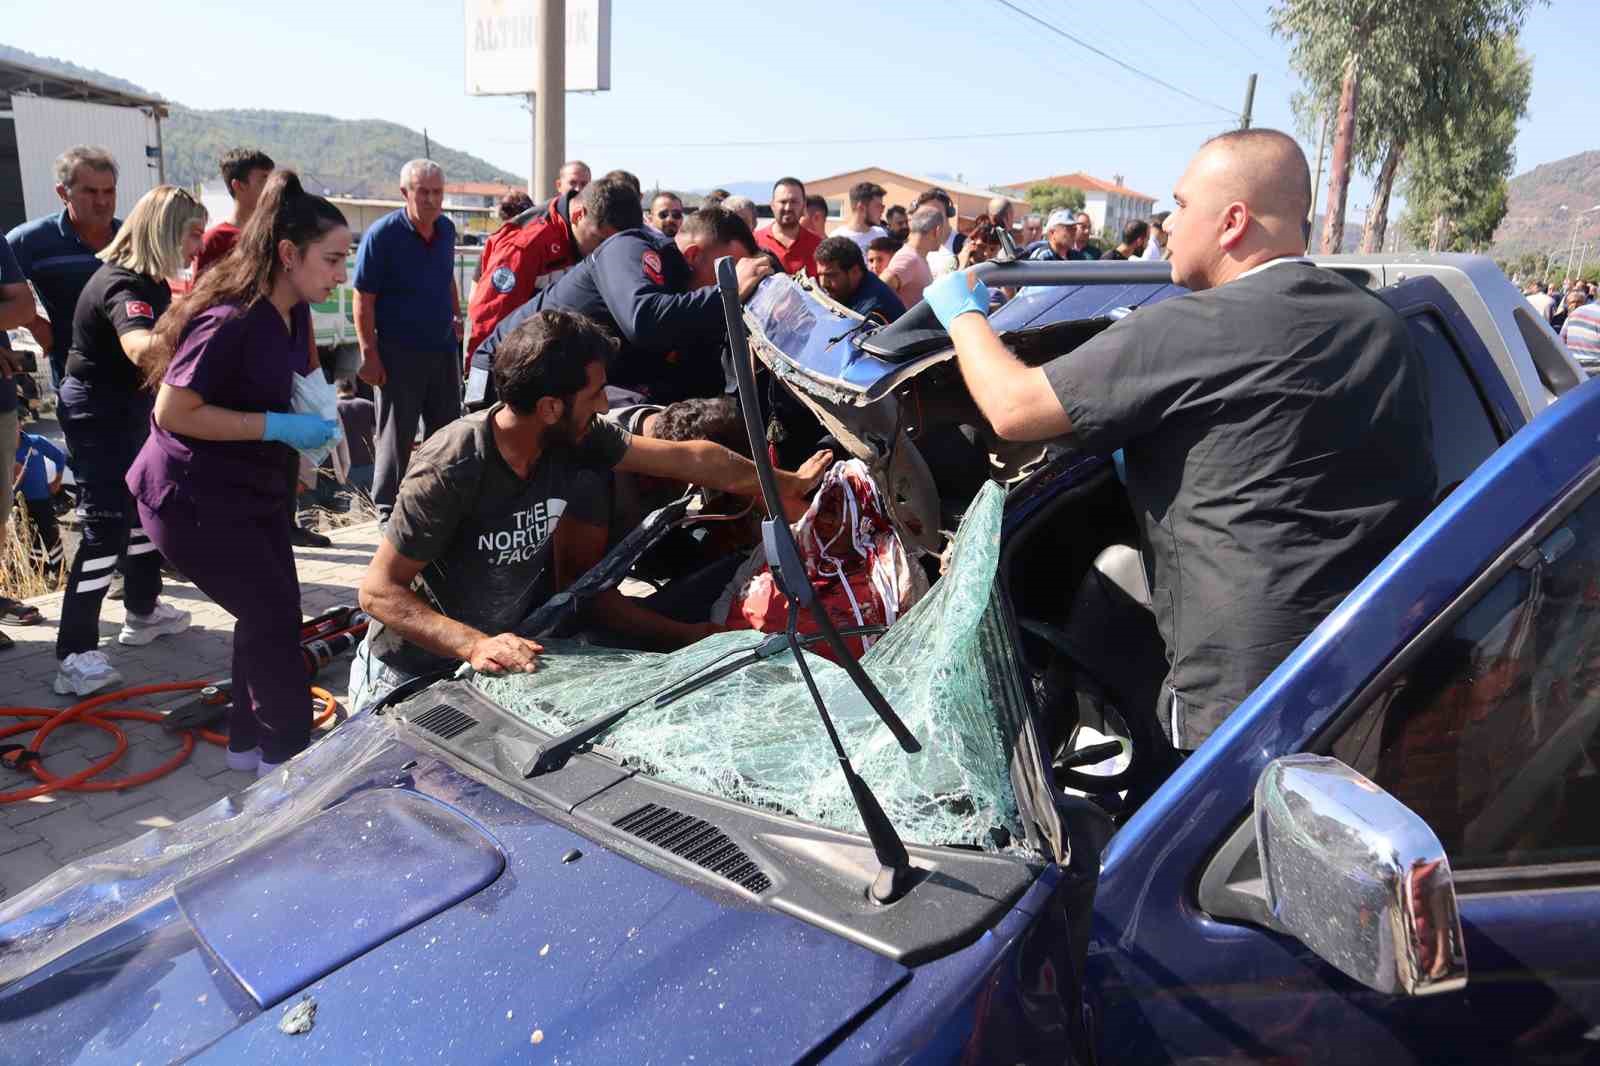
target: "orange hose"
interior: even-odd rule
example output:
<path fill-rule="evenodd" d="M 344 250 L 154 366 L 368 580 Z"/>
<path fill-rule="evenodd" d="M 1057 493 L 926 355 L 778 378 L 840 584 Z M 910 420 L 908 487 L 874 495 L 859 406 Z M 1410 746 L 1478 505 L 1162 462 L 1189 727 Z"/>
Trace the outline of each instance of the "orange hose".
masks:
<path fill-rule="evenodd" d="M 138 696 L 198 689 L 214 682 L 190 681 L 139 686 L 94 696 L 64 709 L 25 707 L 0 707 L 0 716 L 45 720 L 40 724 L 25 722 L 0 729 L 0 739 L 33 730 L 34 734 L 25 750 L 37 754 L 48 736 L 62 725 L 77 724 L 95 727 L 112 735 L 116 744 L 110 754 L 63 778 L 47 772 L 37 757 L 26 764 L 42 784 L 0 793 L 0 804 L 19 802 L 57 791 L 103 792 L 124 790 L 163 777 L 184 763 L 193 752 L 197 736 L 213 744 L 226 745 L 227 735 L 208 730 L 185 730 L 179 751 L 163 764 L 141 773 L 103 781 L 90 781 L 115 764 L 128 749 L 127 735 L 112 720 L 163 722 L 164 716 L 155 712 L 127 709 L 104 709 L 107 705 Z M 313 720 L 313 729 L 324 724 L 338 711 L 338 701 L 324 689 L 312 685 L 309 692 L 323 702 L 323 709 Z"/>

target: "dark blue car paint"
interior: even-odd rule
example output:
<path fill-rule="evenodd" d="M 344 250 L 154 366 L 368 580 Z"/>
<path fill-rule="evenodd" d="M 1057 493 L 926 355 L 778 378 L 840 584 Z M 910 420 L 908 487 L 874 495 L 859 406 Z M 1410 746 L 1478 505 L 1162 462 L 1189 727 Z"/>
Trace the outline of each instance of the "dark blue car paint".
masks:
<path fill-rule="evenodd" d="M 1514 1051 L 1586 1057 L 1594 1050 L 1581 1033 L 1600 1021 L 1592 952 L 1570 937 L 1595 926 L 1600 910 L 1590 888 L 1527 896 L 1463 894 L 1461 908 L 1471 974 L 1465 993 L 1418 1000 L 1387 999 L 1363 990 L 1290 939 L 1247 925 L 1213 920 L 1198 909 L 1194 887 L 1210 854 L 1248 813 L 1254 781 L 1270 758 L 1305 749 L 1371 677 L 1523 530 L 1584 476 L 1600 468 L 1600 381 L 1573 391 L 1503 447 L 1429 517 L 1224 724 L 1113 838 L 1104 855 L 1084 982 L 1105 1050 L 1135 1062 L 1176 1061 L 1209 1055 L 1382 1062 L 1503 1061 Z"/>
<path fill-rule="evenodd" d="M 407 929 L 471 896 L 500 876 L 506 861 L 496 842 L 451 808 L 401 788 L 366 791 L 319 814 L 301 825 L 180 883 L 173 892 L 181 913 L 206 948 L 264 1009 L 273 1007 L 293 993 Z M 393 876 L 373 879 L 370 856 L 380 854 L 396 868 Z M 261 912 L 294 916 L 291 922 L 261 922 Z M 248 898 L 249 908 L 233 905 Z"/>
<path fill-rule="evenodd" d="M 398 784 L 453 807 L 483 827 L 506 854 L 507 870 L 487 887 L 306 988 L 320 1006 L 314 1030 L 297 1038 L 276 1031 L 282 1008 L 262 1013 L 199 943 L 172 904 L 141 916 L 0 995 L 0 1045 L 13 1062 L 155 1062 L 196 1053 L 199 1062 L 791 1061 L 824 1051 L 835 1061 L 993 1062 L 1062 1061 L 1079 997 L 1067 946 L 1083 880 L 1052 866 L 996 926 L 968 948 L 909 970 L 729 892 L 678 880 L 586 840 L 434 758 L 395 747 L 372 778 L 387 785 L 405 760 L 421 764 Z M 1083 980 L 1100 1062 L 1219 1060 L 1506 1061 L 1523 1051 L 1566 1062 L 1589 1058 L 1583 1034 L 1600 1019 L 1588 938 L 1600 911 L 1590 890 L 1463 894 L 1462 912 L 1472 973 L 1466 993 L 1414 1001 L 1365 992 L 1286 937 L 1207 916 L 1197 907 L 1196 882 L 1209 857 L 1246 814 L 1256 776 L 1271 757 L 1305 749 L 1354 694 L 1494 557 L 1599 461 L 1600 383 L 1578 388 L 1503 448 L 1433 513 L 1112 839 L 1104 853 Z M 1018 488 L 1008 506 L 1008 531 L 1106 460 L 1070 455 Z M 380 856 L 366 856 L 375 877 L 401 876 Z M 573 846 L 586 854 L 573 865 L 558 861 Z"/>

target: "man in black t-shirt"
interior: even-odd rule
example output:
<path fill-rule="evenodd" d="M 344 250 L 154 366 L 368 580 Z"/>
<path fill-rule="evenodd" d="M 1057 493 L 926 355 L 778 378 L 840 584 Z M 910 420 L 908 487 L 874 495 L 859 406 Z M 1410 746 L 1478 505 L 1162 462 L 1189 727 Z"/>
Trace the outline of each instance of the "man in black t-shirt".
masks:
<path fill-rule="evenodd" d="M 1142 258 L 1150 238 L 1150 228 L 1148 223 L 1142 220 L 1132 220 L 1125 225 L 1122 232 L 1122 241 L 1116 247 L 1107 250 L 1099 256 L 1101 260 L 1129 260 Z"/>
<path fill-rule="evenodd" d="M 633 435 L 598 416 L 607 409 L 605 365 L 618 343 L 598 325 L 578 313 L 549 310 L 530 315 L 499 345 L 493 370 L 501 403 L 456 421 L 432 436 L 414 454 L 376 554 L 360 587 L 360 605 L 376 620 L 351 669 L 350 704 L 359 709 L 408 677 L 462 660 L 485 672 L 533 671 L 541 646 L 511 632 L 531 611 L 597 563 L 606 550 L 610 469 L 751 495 L 757 490 L 756 470 L 749 461 L 710 441 L 668 441 Z M 675 649 L 718 630 L 710 622 L 684 623 L 662 616 L 613 590 L 596 597 L 589 614 L 600 626 L 652 646 Z M 817 484 L 831 458 L 824 450 L 795 473 L 779 472 L 779 489 L 795 502 Z"/>
<path fill-rule="evenodd" d="M 1193 292 L 1134 312 L 1085 344 L 1042 367 L 1028 367 L 1005 348 L 985 319 L 987 291 L 956 274 L 930 287 L 925 298 L 949 329 L 967 389 L 1002 438 L 1039 441 L 1072 433 L 1084 447 L 1102 452 L 1124 449 L 1127 491 L 1143 530 L 1154 611 L 1170 664 L 1160 716 L 1176 747 L 1196 748 L 1429 511 L 1437 488 L 1424 371 L 1401 319 L 1375 295 L 1301 258 L 1311 188 L 1304 156 L 1291 137 L 1257 128 L 1220 135 L 1204 144 L 1174 191 L 1178 208 L 1166 223 L 1174 280 Z"/>

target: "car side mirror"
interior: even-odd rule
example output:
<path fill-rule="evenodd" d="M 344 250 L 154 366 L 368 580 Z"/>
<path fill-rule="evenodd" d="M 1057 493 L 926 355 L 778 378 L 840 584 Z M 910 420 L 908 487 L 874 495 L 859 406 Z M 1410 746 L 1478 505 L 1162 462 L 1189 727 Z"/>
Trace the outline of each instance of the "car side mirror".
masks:
<path fill-rule="evenodd" d="M 1340 971 L 1374 990 L 1387 994 L 1424 995 L 1459 990 L 1466 985 L 1467 966 L 1453 878 L 1442 844 L 1424 820 L 1377 785 L 1336 759 L 1299 753 L 1272 760 L 1257 782 L 1254 800 L 1254 826 L 1267 910 L 1274 924 Z"/>

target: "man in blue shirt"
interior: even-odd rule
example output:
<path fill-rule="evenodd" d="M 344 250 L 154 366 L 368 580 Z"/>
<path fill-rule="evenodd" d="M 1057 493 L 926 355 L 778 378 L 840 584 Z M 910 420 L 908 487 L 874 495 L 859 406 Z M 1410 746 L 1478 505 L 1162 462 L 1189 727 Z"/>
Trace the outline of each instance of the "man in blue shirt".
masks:
<path fill-rule="evenodd" d="M 867 268 L 860 248 L 851 237 L 830 237 L 819 246 L 815 254 L 817 266 L 817 281 L 830 297 L 866 318 L 880 324 L 893 322 L 904 313 L 904 305 L 895 292 Z"/>
<path fill-rule="evenodd" d="M 463 328 L 455 276 L 455 226 L 443 213 L 443 171 L 430 160 L 416 159 L 401 168 L 401 190 L 406 206 L 379 219 L 364 233 L 357 253 L 353 283 L 355 323 L 362 359 L 360 377 L 375 387 L 377 428 L 372 497 L 381 516 L 387 519 L 405 471 L 420 417 L 425 438 L 460 416 L 459 350 Z"/>
<path fill-rule="evenodd" d="M 26 280 L 31 282 L 48 318 L 31 315 L 25 324 L 49 355 L 52 385 L 59 385 L 71 341 L 72 321 L 78 297 L 89 278 L 102 264 L 95 254 L 109 243 L 121 224 L 115 216 L 118 165 L 105 149 L 79 145 L 67 151 L 55 161 L 56 192 L 65 205 L 61 212 L 27 222 L 11 230 L 5 238 Z"/>
<path fill-rule="evenodd" d="M 8 329 L 28 324 L 34 318 L 34 300 L 8 243 L 0 242 L 0 453 L 6 460 L 0 467 L 0 542 L 4 541 L 12 506 L 12 475 L 10 458 L 16 454 L 19 437 L 16 385 L 13 378 L 23 372 L 22 365 L 10 350 L 6 335 Z M 37 609 L 0 595 L 0 623 L 19 622 L 30 625 L 40 618 Z M 13 646 L 10 638 L 0 631 L 0 651 Z"/>

